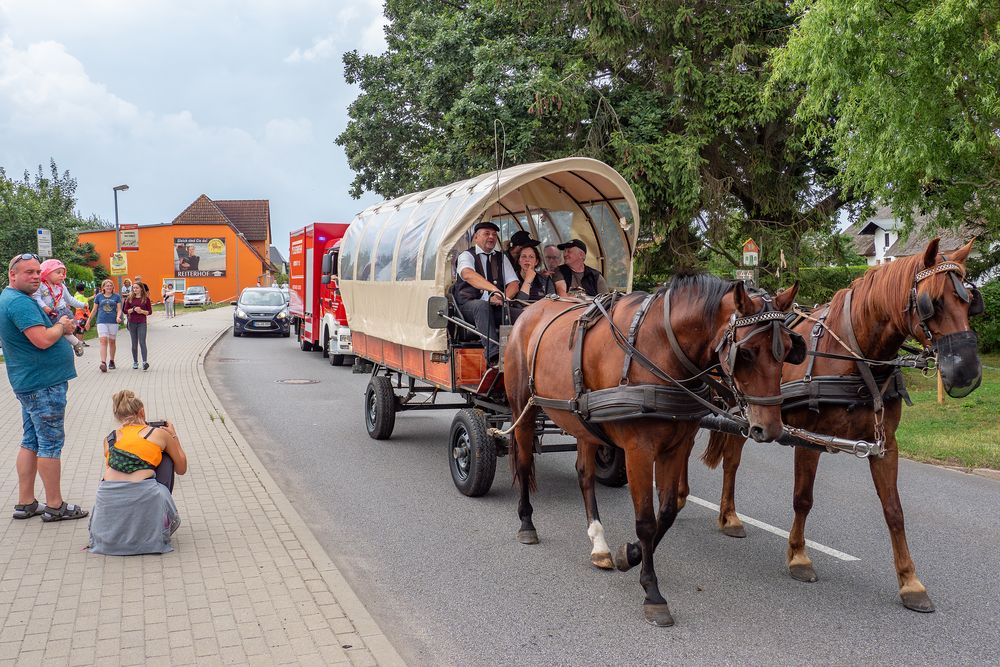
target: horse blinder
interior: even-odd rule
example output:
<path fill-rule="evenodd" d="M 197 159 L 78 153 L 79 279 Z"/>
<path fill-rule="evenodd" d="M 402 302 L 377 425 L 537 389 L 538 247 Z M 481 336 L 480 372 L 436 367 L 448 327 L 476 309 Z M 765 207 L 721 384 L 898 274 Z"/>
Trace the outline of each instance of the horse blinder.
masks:
<path fill-rule="evenodd" d="M 968 315 L 971 317 L 983 314 L 985 309 L 982 295 L 978 287 L 969 287 L 970 297 Z"/>
<path fill-rule="evenodd" d="M 792 342 L 791 349 L 785 359 L 785 363 L 796 365 L 803 363 L 806 359 L 807 347 L 804 339 L 799 333 L 791 332 L 790 334 Z"/>
<path fill-rule="evenodd" d="M 918 295 L 916 299 L 916 308 L 917 314 L 921 322 L 926 322 L 935 316 L 935 307 L 932 298 L 925 292 Z"/>

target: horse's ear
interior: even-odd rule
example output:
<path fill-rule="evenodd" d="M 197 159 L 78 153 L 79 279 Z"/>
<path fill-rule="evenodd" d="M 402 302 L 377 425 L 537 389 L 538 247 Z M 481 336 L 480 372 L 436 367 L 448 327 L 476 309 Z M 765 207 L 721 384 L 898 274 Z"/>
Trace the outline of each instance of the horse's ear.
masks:
<path fill-rule="evenodd" d="M 940 237 L 936 237 L 929 242 L 924 251 L 923 262 L 925 268 L 929 268 L 935 266 L 937 263 L 937 257 L 939 249 Z"/>
<path fill-rule="evenodd" d="M 973 249 L 973 245 L 976 239 L 974 238 L 968 242 L 968 243 L 952 253 L 951 258 L 952 259 L 957 262 L 964 263 Z"/>
<path fill-rule="evenodd" d="M 777 295 L 774 300 L 775 306 L 779 311 L 786 311 L 794 304 L 794 298 L 797 293 L 799 286 L 799 282 L 795 281 L 792 286 L 784 290 Z"/>
<path fill-rule="evenodd" d="M 736 281 L 733 289 L 734 305 L 739 317 L 743 317 L 751 315 L 755 313 L 756 307 L 746 290 L 743 281 Z"/>

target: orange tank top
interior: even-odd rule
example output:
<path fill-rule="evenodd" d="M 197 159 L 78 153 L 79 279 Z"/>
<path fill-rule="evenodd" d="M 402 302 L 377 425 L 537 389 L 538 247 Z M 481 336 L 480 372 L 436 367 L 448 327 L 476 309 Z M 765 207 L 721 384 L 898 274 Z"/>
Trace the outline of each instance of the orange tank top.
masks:
<path fill-rule="evenodd" d="M 113 448 L 132 455 L 146 463 L 152 468 L 156 468 L 161 463 L 163 451 L 159 445 L 141 436 L 140 432 L 150 428 L 146 425 L 124 425 L 118 431 L 119 435 L 113 444 Z M 106 450 L 106 463 L 110 465 L 110 452 Z M 132 472 L 124 470 L 121 472 Z"/>

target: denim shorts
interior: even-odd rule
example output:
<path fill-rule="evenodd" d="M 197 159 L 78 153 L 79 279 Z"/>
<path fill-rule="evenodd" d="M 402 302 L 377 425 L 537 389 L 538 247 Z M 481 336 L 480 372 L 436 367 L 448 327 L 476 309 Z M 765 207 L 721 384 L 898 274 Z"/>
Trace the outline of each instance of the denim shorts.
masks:
<path fill-rule="evenodd" d="M 15 394 L 22 406 L 23 433 L 22 447 L 36 453 L 38 457 L 59 459 L 65 441 L 64 422 L 68 383 L 64 382 L 37 391 Z"/>

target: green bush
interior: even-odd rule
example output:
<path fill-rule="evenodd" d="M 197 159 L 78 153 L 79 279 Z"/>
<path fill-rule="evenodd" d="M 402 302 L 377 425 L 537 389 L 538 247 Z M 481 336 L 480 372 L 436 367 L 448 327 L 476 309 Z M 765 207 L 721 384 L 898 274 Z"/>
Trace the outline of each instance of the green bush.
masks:
<path fill-rule="evenodd" d="M 1000 280 L 994 280 L 982 286 L 981 291 L 984 301 L 985 309 L 982 315 L 971 319 L 971 323 L 979 338 L 979 347 L 981 352 L 991 352 L 1000 351 Z"/>
<path fill-rule="evenodd" d="M 852 281 L 864 273 L 869 268 L 866 264 L 859 266 L 821 267 L 804 267 L 800 269 L 797 278 L 799 282 L 799 290 L 795 300 L 799 303 L 805 305 L 811 305 L 829 302 L 834 294 L 838 290 L 848 287 Z"/>

